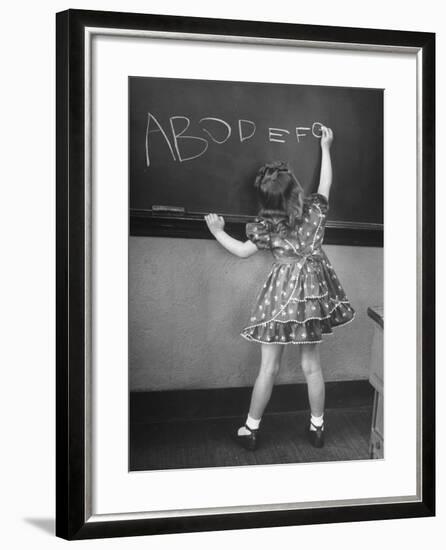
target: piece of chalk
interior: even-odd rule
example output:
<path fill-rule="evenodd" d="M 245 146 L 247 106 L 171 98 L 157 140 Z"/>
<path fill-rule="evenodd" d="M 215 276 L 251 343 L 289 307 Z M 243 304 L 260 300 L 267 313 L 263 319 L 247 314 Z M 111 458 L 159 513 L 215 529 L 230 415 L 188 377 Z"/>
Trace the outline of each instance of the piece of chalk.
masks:
<path fill-rule="evenodd" d="M 186 209 L 183 207 L 164 205 L 152 205 L 152 212 L 168 212 L 173 213 L 182 214 L 186 212 Z"/>

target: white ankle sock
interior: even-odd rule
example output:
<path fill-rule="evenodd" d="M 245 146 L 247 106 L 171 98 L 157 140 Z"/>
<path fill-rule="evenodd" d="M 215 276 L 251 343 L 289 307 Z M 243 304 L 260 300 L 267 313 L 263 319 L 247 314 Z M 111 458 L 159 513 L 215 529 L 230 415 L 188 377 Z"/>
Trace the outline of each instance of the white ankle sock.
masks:
<path fill-rule="evenodd" d="M 323 420 L 324 416 L 322 413 L 322 415 L 318 417 L 311 414 L 310 425 L 310 430 L 312 431 L 316 431 L 316 427 L 321 427 L 322 425 L 322 430 L 324 429 L 323 424 L 324 424 Z"/>
<path fill-rule="evenodd" d="M 261 419 L 255 419 L 248 414 L 247 417 L 246 424 L 251 430 L 255 430 L 258 429 L 261 421 Z"/>
<path fill-rule="evenodd" d="M 251 432 L 245 427 L 247 426 L 252 430 L 257 430 L 259 427 L 261 420 L 262 419 L 255 419 L 253 418 L 248 414 L 245 424 L 247 425 L 245 426 L 240 427 L 237 433 L 241 436 L 244 435 L 249 435 Z"/>

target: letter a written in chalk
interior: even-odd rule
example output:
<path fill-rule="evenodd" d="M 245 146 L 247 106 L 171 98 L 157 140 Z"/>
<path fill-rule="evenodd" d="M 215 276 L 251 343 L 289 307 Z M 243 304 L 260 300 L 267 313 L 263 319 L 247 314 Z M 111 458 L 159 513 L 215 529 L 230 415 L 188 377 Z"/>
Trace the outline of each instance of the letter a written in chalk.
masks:
<path fill-rule="evenodd" d="M 149 136 L 151 133 L 160 132 L 168 146 L 168 147 L 173 158 L 173 160 L 176 160 L 175 154 L 171 144 L 164 130 L 161 125 L 155 117 L 151 113 L 147 113 L 147 118 L 146 135 L 145 144 L 146 164 L 148 168 L 150 165 L 149 140 Z M 153 122 L 152 124 L 153 128 L 150 128 L 151 122 L 152 120 Z"/>

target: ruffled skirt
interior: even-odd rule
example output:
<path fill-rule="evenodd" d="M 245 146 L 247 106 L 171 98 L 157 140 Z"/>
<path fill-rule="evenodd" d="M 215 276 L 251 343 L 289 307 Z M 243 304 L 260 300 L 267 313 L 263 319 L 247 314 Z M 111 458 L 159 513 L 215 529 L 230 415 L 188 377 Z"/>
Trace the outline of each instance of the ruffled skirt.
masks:
<path fill-rule="evenodd" d="M 323 250 L 319 250 L 318 254 L 300 261 L 275 263 L 263 287 L 257 296 L 250 318 L 249 324 L 242 330 L 241 335 L 249 341 L 271 344 L 301 344 L 322 342 L 322 334 L 332 334 L 334 327 L 347 324 L 354 319 L 355 313 L 341 285 L 335 272 Z"/>

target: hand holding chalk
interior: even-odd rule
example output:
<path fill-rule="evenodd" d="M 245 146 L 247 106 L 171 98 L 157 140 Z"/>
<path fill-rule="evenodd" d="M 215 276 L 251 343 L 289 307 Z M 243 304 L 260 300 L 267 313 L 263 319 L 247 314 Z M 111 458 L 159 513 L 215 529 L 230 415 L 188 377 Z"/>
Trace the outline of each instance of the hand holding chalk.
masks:
<path fill-rule="evenodd" d="M 328 149 L 330 148 L 333 141 L 333 133 L 332 129 L 325 126 L 321 126 L 322 135 L 321 138 L 321 148 L 324 149 L 324 148 Z"/>
<path fill-rule="evenodd" d="M 214 236 L 221 231 L 223 231 L 225 223 L 223 217 L 219 216 L 216 214 L 211 213 L 211 214 L 206 215 L 204 218 L 208 227 L 210 231 Z"/>

